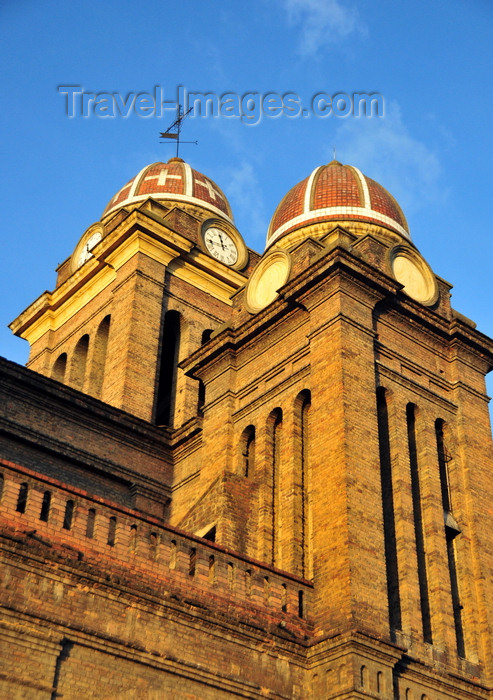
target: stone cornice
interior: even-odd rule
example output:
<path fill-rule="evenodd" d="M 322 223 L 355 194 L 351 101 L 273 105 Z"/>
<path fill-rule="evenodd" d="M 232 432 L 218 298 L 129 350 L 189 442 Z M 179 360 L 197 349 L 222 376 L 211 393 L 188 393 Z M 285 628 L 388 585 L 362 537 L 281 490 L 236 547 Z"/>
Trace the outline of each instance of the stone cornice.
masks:
<path fill-rule="evenodd" d="M 237 289 L 245 284 L 247 278 L 244 274 L 226 267 L 205 253 L 192 241 L 168 226 L 147 210 L 135 209 L 93 248 L 93 256 L 52 292 L 46 291 L 15 319 L 9 326 L 16 335 L 27 338 L 31 344 L 47 331 L 58 327 L 107 287 L 115 282 L 119 269 L 137 253 L 141 253 L 166 266 L 172 264 L 175 276 L 190 282 L 226 303 L 231 304 L 230 297 Z"/>
<path fill-rule="evenodd" d="M 493 366 L 493 342 L 470 325 L 459 318 L 450 319 L 417 302 L 400 292 L 402 285 L 385 273 L 377 269 L 349 251 L 344 246 L 336 246 L 329 251 L 323 250 L 308 268 L 287 283 L 280 289 L 278 298 L 257 314 L 249 318 L 236 328 L 227 327 L 208 343 L 182 362 L 180 366 L 193 377 L 200 367 L 223 352 L 235 352 L 253 336 L 257 336 L 277 323 L 291 313 L 303 311 L 308 312 L 314 302 L 310 302 L 310 293 L 316 289 L 318 295 L 324 295 L 323 287 L 336 273 L 344 274 L 357 282 L 362 291 L 371 292 L 370 298 L 373 305 L 380 302 L 388 308 L 419 324 L 424 329 L 443 338 L 459 340 L 480 354 L 484 358 L 486 354 L 490 359 L 490 366 Z"/>

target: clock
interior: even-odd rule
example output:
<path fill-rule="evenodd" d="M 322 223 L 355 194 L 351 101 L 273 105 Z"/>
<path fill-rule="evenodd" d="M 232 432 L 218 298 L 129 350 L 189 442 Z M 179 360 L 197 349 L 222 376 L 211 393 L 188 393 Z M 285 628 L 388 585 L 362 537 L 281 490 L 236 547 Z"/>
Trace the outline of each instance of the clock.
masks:
<path fill-rule="evenodd" d="M 93 250 L 97 244 L 101 241 L 104 235 L 104 227 L 100 222 L 96 222 L 87 229 L 81 237 L 71 257 L 70 267 L 73 274 L 75 272 L 80 268 L 89 260 L 93 257 Z"/>
<path fill-rule="evenodd" d="M 204 245 L 211 256 L 229 266 L 233 266 L 237 263 L 239 255 L 238 247 L 232 237 L 223 230 L 215 226 L 210 226 L 205 231 L 203 235 Z"/>
<path fill-rule="evenodd" d="M 84 242 L 78 256 L 77 261 L 77 267 L 81 267 L 84 263 L 92 257 L 92 250 L 96 244 L 100 242 L 102 238 L 102 234 L 100 231 L 96 231 Z"/>

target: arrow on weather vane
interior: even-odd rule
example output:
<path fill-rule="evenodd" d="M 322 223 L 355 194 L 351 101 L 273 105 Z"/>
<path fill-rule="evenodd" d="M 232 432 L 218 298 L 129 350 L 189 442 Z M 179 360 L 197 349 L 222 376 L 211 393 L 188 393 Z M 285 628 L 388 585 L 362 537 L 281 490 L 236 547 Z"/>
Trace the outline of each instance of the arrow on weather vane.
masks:
<path fill-rule="evenodd" d="M 176 140 L 176 158 L 179 154 L 179 147 L 180 143 L 188 143 L 197 145 L 199 141 L 180 141 L 180 135 L 183 121 L 190 113 L 193 109 L 193 106 L 188 109 L 185 114 L 180 103 L 177 108 L 177 116 L 175 120 L 168 128 L 165 132 L 160 132 L 160 137 L 164 139 Z"/>

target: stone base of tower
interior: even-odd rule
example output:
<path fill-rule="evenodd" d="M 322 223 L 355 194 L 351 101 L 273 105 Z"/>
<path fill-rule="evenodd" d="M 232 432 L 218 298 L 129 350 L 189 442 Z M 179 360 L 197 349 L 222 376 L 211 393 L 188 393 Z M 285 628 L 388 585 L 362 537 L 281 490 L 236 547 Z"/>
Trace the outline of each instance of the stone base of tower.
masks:
<path fill-rule="evenodd" d="M 384 700 L 456 700 L 464 698 L 489 698 L 492 691 L 473 679 L 479 671 L 469 664 L 462 674 L 452 670 L 437 650 L 430 647 L 428 664 L 410 655 L 409 650 L 398 645 L 389 644 L 356 632 L 324 640 L 311 646 L 307 654 L 310 678 L 306 680 L 311 693 L 305 697 L 315 698 L 352 700 L 358 698 L 380 698 Z"/>
<path fill-rule="evenodd" d="M 0 587 L 2 598 L 0 617 L 0 697 L 12 700 L 52 700 L 56 698 L 108 700 L 118 698 L 221 700 L 229 698 L 260 698 L 311 700 L 378 698 L 385 700 L 467 700 L 491 697 L 491 692 L 479 683 L 473 664 L 461 670 L 431 646 L 428 659 L 422 659 L 423 648 L 413 656 L 408 649 L 354 631 L 325 638 L 311 623 L 313 584 L 132 511 L 98 499 L 98 523 L 91 537 L 87 537 L 87 503 L 82 492 L 78 494 L 78 509 L 70 530 L 64 527 L 61 517 L 67 494 L 51 482 L 53 517 L 48 524 L 32 517 L 40 502 L 32 498 L 23 513 L 17 511 L 19 487 L 28 478 L 33 491 L 41 495 L 46 483 L 10 463 L 2 463 L 4 479 L 0 513 Z M 108 540 L 107 519 L 117 517 L 118 526 L 113 544 Z"/>

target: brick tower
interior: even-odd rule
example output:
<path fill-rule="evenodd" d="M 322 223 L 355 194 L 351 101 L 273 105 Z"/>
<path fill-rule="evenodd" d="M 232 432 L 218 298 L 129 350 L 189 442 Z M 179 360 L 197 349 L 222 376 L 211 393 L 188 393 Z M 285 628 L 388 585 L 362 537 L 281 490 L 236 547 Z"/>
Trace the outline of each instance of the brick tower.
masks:
<path fill-rule="evenodd" d="M 146 167 L 120 190 L 59 269 L 57 288 L 36 300 L 10 327 L 31 342 L 30 371 L 5 362 L 2 366 L 3 417 L 0 509 L 3 561 L 0 641 L 4 660 L 0 685 L 7 697 L 184 698 L 362 698 L 440 700 L 493 697 L 493 501 L 491 437 L 484 377 L 492 366 L 493 343 L 450 306 L 450 285 L 435 275 L 411 241 L 406 218 L 390 193 L 358 170 L 335 161 L 316 169 L 287 193 L 273 215 L 262 257 L 247 248 L 234 225 L 226 197 L 216 184 L 179 159 Z"/>

